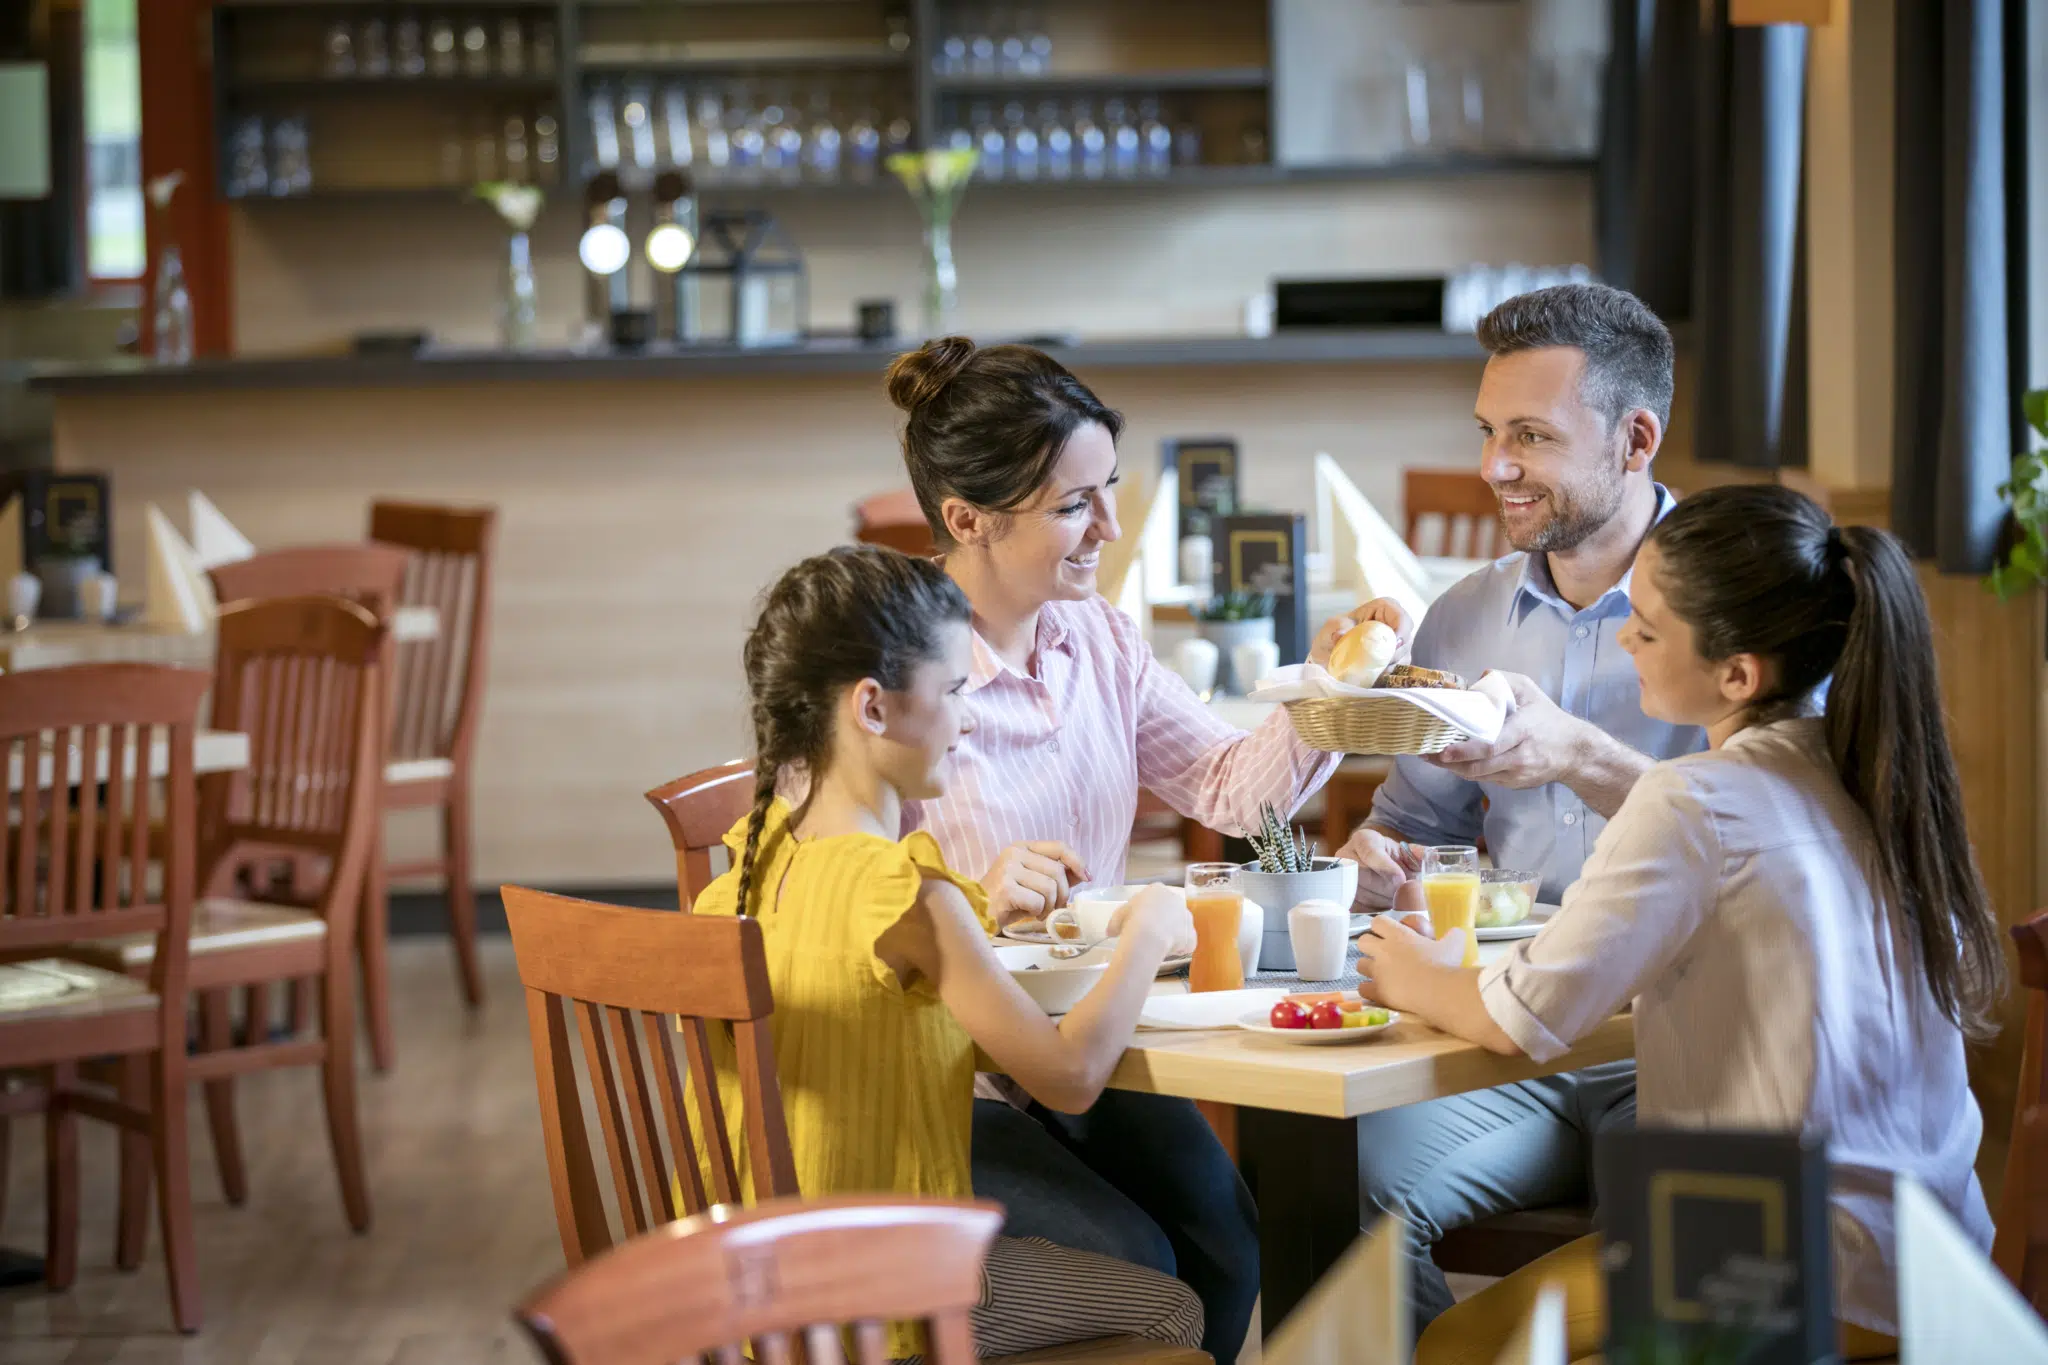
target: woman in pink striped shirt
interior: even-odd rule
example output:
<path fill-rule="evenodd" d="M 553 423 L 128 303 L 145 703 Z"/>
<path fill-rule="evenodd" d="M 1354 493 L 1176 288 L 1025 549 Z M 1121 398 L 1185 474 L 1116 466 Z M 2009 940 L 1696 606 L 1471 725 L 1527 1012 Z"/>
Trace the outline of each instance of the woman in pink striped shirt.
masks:
<path fill-rule="evenodd" d="M 946 337 L 897 359 L 888 376 L 889 396 L 907 415 L 902 442 L 913 486 L 952 576 L 973 606 L 973 661 L 967 688 L 975 727 L 955 752 L 941 797 L 906 808 L 907 825 L 930 831 L 951 866 L 980 870 L 997 920 L 1049 912 L 1075 883 L 1120 884 L 1141 786 L 1213 829 L 1251 828 L 1265 803 L 1290 814 L 1328 778 L 1337 759 L 1304 746 L 1280 712 L 1249 734 L 1226 725 L 1150 653 L 1135 624 L 1096 592 L 1099 548 L 1120 535 L 1114 507 L 1121 418 L 1058 362 L 1036 349 Z M 1011 1235 L 1034 1235 L 1179 1274 L 1204 1298 L 1208 1327 L 1203 1348 L 1227 1365 L 1241 1348 L 1258 1288 L 1256 1214 L 1231 1162 L 1190 1102 L 1110 1090 L 1082 1116 L 978 1100 L 974 1144 L 975 1191 L 1007 1204 Z M 1324 660 L 1345 619 L 1326 624 L 1311 656 Z"/>

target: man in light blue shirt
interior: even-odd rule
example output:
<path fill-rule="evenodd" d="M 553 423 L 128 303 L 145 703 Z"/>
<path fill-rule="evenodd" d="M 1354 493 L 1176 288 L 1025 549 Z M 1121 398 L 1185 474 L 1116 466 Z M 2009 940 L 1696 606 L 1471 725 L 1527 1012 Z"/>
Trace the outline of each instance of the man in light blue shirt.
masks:
<path fill-rule="evenodd" d="M 1385 907 L 1417 869 L 1418 844 L 1484 844 L 1495 865 L 1539 874 L 1543 900 L 1554 903 L 1578 875 L 1601 830 L 1651 763 L 1704 749 L 1705 734 L 1644 717 L 1635 670 L 1615 636 L 1631 612 L 1628 590 L 1635 553 L 1651 528 L 1674 504 L 1650 473 L 1669 415 L 1673 383 L 1673 346 L 1666 327 L 1634 296 L 1601 285 L 1567 285 L 1509 299 L 1480 323 L 1478 337 L 1490 354 L 1475 407 L 1483 442 L 1481 472 L 1497 494 L 1504 536 L 1515 552 L 1458 583 L 1431 607 L 1414 639 L 1413 662 L 1475 679 L 1489 669 L 1503 673 L 1518 702 L 1496 742 L 1462 742 L 1431 758 L 1402 757 L 1376 796 L 1371 817 L 1342 851 L 1360 863 L 1359 899 L 1367 909 Z M 1445 1230 L 1514 1209 L 1589 1200 L 1593 1134 L 1634 1120 L 1635 1066 L 1627 1062 L 1386 1111 L 1359 1120 L 1363 1221 L 1399 1209 L 1416 1231 L 1411 1276 L 1417 1333 L 1453 1301 L 1429 1250 Z"/>

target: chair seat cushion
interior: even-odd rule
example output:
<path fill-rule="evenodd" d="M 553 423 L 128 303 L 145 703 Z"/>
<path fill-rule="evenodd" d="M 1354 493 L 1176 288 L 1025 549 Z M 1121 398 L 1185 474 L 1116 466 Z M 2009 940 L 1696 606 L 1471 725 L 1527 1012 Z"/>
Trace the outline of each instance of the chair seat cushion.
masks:
<path fill-rule="evenodd" d="M 451 777 L 454 772 L 454 766 L 451 759 L 443 757 L 391 761 L 385 765 L 384 779 L 387 784 L 400 784 L 438 780 Z"/>
<path fill-rule="evenodd" d="M 193 956 L 325 937 L 327 927 L 323 918 L 311 911 L 263 902 L 222 898 L 205 898 L 195 904 L 190 948 Z M 71 951 L 88 960 L 131 969 L 153 962 L 156 949 L 156 934 L 135 934 L 76 944 Z"/>
<path fill-rule="evenodd" d="M 154 1008 L 158 998 L 146 985 L 123 974 L 86 963 L 58 958 L 45 958 L 0 965 L 0 1026 L 23 1020 Z"/>

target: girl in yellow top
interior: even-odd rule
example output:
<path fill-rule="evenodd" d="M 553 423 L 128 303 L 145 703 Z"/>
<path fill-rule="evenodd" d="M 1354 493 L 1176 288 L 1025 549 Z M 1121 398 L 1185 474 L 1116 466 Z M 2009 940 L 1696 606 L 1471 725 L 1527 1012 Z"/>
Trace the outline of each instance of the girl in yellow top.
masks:
<path fill-rule="evenodd" d="M 928 834 L 897 840 L 903 802 L 939 797 L 941 766 L 971 724 L 960 696 L 970 667 L 969 603 L 937 566 L 876 547 L 840 549 L 799 563 L 772 588 L 744 650 L 760 779 L 754 811 L 727 837 L 737 863 L 696 901 L 697 913 L 751 914 L 761 921 L 776 1002 L 771 1025 L 799 1188 L 806 1197 L 865 1192 L 971 1198 L 969 1155 L 976 1043 L 1044 1105 L 1067 1112 L 1087 1109 L 1105 1086 L 1164 958 L 1193 946 L 1193 926 L 1178 890 L 1152 887 L 1129 903 L 1109 971 L 1076 1008 L 1056 1024 L 1018 987 L 993 954 L 984 894 L 975 880 L 948 869 Z M 1202 1337 L 1201 1303 L 1185 1284 L 1151 1270 L 1033 1239 L 1002 1239 L 992 1249 L 973 1326 L 983 1354 L 1013 1353 L 1122 1333 L 1193 1347 Z M 912 1356 L 923 1346 L 914 1328 L 892 1326 L 891 1355 Z M 802 780 L 807 794 L 797 810 L 775 796 L 777 774 Z"/>

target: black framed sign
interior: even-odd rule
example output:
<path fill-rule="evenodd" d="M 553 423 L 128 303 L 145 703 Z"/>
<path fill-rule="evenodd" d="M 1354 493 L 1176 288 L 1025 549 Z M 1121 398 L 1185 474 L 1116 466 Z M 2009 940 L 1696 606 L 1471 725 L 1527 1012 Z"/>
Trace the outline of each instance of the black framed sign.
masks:
<path fill-rule="evenodd" d="M 1225 437 L 1167 439 L 1162 444 L 1162 478 L 1173 478 L 1179 490 L 1178 539 L 1191 534 L 1190 522 L 1198 512 L 1212 518 L 1236 512 L 1240 504 L 1239 450 L 1235 439 Z"/>

